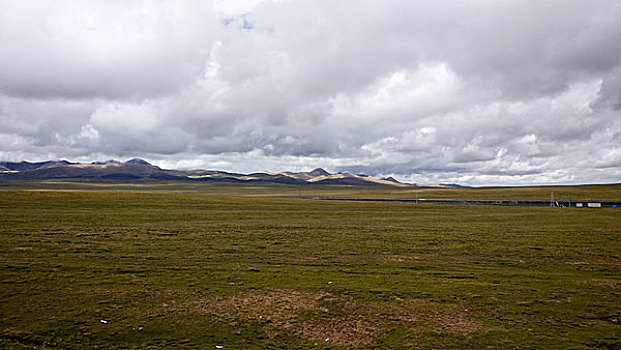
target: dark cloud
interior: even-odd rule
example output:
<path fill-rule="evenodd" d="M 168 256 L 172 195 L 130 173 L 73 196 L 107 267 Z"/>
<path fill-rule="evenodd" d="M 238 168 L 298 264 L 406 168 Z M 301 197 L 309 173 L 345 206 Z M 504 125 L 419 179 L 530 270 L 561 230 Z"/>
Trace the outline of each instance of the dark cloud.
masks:
<path fill-rule="evenodd" d="M 164 166 L 217 168 L 239 171 L 303 169 L 320 166 L 333 170 L 355 170 L 374 175 L 389 175 L 416 182 L 512 183 L 617 181 L 621 176 L 621 13 L 621 2 L 610 0 L 550 0 L 533 3 L 486 1 L 336 1 L 193 1 L 135 2 L 9 1 L 0 1 L 0 158 L 9 160 L 59 158 L 87 160 L 141 156 Z"/>

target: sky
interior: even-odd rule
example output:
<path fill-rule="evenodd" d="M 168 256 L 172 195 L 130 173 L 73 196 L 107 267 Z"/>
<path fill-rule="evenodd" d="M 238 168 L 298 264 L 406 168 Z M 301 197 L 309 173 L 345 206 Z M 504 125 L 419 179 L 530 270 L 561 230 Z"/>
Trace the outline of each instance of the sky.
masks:
<path fill-rule="evenodd" d="M 147 1 L 0 0 L 0 160 L 8 161 L 65 159 L 84 162 L 141 157 L 163 168 L 228 170 L 238 172 L 304 170 L 322 167 L 331 172 L 348 171 L 418 183 L 511 184 L 621 182 L 621 0 L 403 0 L 341 0 Z"/>

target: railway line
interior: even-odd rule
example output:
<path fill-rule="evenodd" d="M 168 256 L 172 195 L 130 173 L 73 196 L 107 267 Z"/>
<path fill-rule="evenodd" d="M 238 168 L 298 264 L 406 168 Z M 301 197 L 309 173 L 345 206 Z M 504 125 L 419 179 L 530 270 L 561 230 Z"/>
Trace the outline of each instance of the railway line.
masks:
<path fill-rule="evenodd" d="M 417 199 L 381 198 L 364 198 L 342 197 L 302 197 L 307 199 L 339 201 L 379 202 L 394 202 L 420 204 L 439 204 L 462 205 L 485 205 L 508 206 L 523 206 L 544 207 L 548 206 L 555 207 L 599 208 L 602 207 L 610 207 L 621 208 L 621 201 L 597 200 L 558 200 L 554 201 L 546 200 L 529 200 L 507 199 Z"/>

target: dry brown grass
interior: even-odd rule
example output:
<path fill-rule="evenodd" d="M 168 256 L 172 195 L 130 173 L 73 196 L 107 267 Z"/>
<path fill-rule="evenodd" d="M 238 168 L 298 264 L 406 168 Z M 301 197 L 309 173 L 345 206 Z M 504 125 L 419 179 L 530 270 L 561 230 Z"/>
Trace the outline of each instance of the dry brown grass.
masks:
<path fill-rule="evenodd" d="M 179 311 L 194 312 L 215 315 L 220 318 L 227 320 L 231 325 L 246 321 L 252 321 L 260 323 L 268 336 L 273 337 L 280 335 L 295 336 L 316 341 L 324 341 L 344 345 L 363 345 L 371 343 L 385 331 L 385 323 L 379 317 L 360 314 L 354 312 L 335 317 L 330 312 L 329 305 L 338 305 L 347 309 L 355 308 L 350 298 L 336 297 L 330 293 L 324 292 L 313 293 L 290 290 L 279 290 L 277 291 L 245 293 L 234 296 L 221 296 L 209 298 L 199 298 L 178 306 Z"/>
<path fill-rule="evenodd" d="M 278 336 L 295 336 L 315 341 L 329 342 L 334 344 L 356 346 L 373 344 L 380 339 L 392 328 L 418 322 L 432 323 L 438 332 L 465 335 L 487 331 L 476 318 L 472 310 L 464 309 L 462 303 L 441 304 L 420 300 L 412 300 L 406 301 L 395 298 L 388 309 L 386 304 L 380 305 L 376 302 L 361 302 L 349 296 L 341 296 L 326 292 L 304 292 L 292 290 L 246 292 L 235 296 L 221 296 L 207 297 L 195 295 L 192 299 L 174 306 L 176 311 L 214 315 L 227 321 L 232 325 L 250 321 L 259 323 L 268 336 L 274 338 Z"/>
<path fill-rule="evenodd" d="M 577 283 L 581 284 L 592 285 L 600 287 L 607 287 L 613 289 L 620 289 L 621 287 L 621 282 L 613 280 L 605 279 L 591 279 L 593 280 L 584 281 L 580 281 Z"/>

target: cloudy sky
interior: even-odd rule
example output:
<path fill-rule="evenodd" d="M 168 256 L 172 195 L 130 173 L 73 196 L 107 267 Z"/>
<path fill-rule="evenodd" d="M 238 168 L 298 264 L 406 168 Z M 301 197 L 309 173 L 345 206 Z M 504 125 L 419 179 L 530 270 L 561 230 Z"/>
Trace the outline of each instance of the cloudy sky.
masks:
<path fill-rule="evenodd" d="M 63 1 L 0 0 L 0 161 L 64 159 L 86 161 L 140 157 L 166 168 L 200 168 L 247 172 L 263 170 L 308 170 L 321 166 L 332 172 L 348 170 L 420 183 L 504 184 L 621 182 L 621 2 L 617 0 L 515 0 L 429 1 L 425 0 L 193 1 Z"/>

